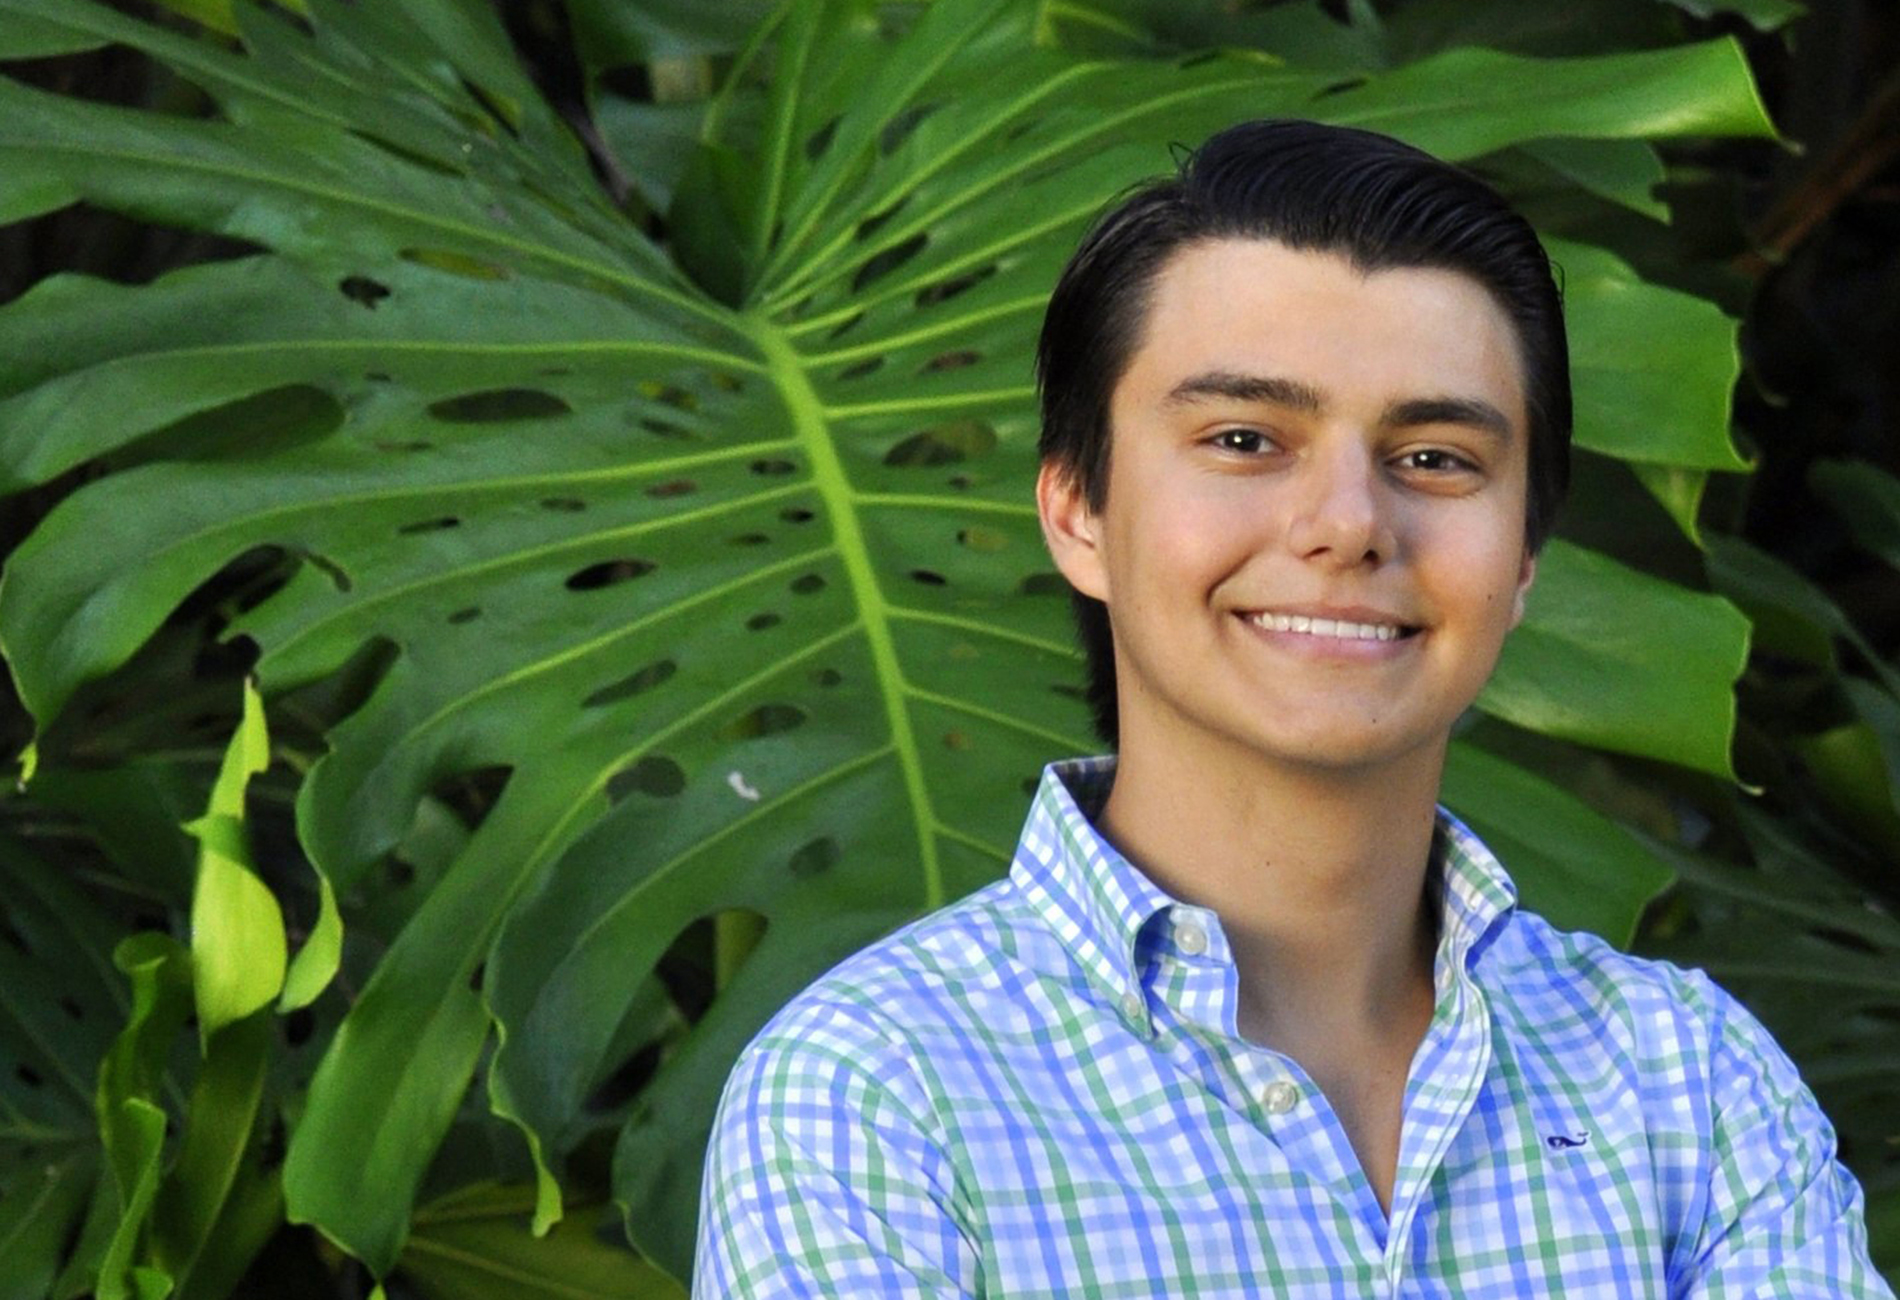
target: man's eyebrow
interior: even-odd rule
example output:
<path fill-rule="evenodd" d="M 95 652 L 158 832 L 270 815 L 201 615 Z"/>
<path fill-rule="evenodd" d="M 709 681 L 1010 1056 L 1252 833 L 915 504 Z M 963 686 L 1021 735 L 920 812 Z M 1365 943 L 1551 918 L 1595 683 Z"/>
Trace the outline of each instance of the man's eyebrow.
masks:
<path fill-rule="evenodd" d="M 1270 375 L 1247 374 L 1222 370 L 1213 370 L 1192 375 L 1176 384 L 1168 393 L 1165 400 L 1166 405 L 1184 405 L 1211 398 L 1222 398 L 1240 401 L 1266 402 L 1307 412 L 1320 412 L 1325 404 L 1320 391 L 1299 381 Z"/>
<path fill-rule="evenodd" d="M 1491 403 L 1475 398 L 1448 396 L 1414 399 L 1391 404 L 1381 414 L 1381 423 L 1387 427 L 1398 428 L 1445 424 L 1462 426 L 1488 433 L 1501 440 L 1510 440 L 1514 426 L 1507 416 Z"/>

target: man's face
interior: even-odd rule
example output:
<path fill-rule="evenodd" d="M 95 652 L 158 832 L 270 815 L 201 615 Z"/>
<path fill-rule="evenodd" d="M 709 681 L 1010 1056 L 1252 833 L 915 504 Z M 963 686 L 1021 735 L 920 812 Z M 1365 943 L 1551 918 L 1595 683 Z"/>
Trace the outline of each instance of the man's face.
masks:
<path fill-rule="evenodd" d="M 1111 398 L 1110 472 L 1105 508 L 1094 513 L 1069 478 L 1047 466 L 1038 490 L 1051 551 L 1072 584 L 1108 605 L 1114 636 L 1122 752 L 1200 759 L 1254 755 L 1307 768 L 1368 768 L 1414 756 L 1436 762 L 1453 724 L 1487 680 L 1534 571 L 1524 540 L 1528 450 L 1522 373 L 1510 320 L 1475 280 L 1446 270 L 1396 269 L 1363 274 L 1336 255 L 1297 251 L 1269 240 L 1229 239 L 1190 245 L 1165 264 L 1153 286 L 1141 340 Z"/>

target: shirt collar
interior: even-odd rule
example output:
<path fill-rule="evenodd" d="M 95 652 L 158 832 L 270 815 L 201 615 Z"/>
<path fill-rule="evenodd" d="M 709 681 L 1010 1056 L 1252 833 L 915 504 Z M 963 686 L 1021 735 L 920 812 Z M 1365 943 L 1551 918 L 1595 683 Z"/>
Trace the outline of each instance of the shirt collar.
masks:
<path fill-rule="evenodd" d="M 1135 953 L 1141 932 L 1153 916 L 1182 904 L 1151 881 L 1097 831 L 1094 824 L 1112 784 L 1116 759 L 1109 756 L 1056 762 L 1044 768 L 1010 873 L 1013 881 L 1086 972 L 1117 996 L 1142 986 Z M 1517 903 L 1516 889 L 1499 861 L 1473 832 L 1441 806 L 1433 836 L 1434 876 L 1444 887 L 1439 950 L 1459 970 L 1476 957 Z"/>

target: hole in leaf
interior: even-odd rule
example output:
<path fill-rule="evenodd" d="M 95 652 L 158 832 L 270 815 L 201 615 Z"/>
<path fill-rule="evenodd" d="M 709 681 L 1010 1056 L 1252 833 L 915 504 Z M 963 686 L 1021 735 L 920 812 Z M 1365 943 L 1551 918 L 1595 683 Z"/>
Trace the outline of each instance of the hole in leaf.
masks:
<path fill-rule="evenodd" d="M 747 619 L 745 626 L 748 630 L 757 631 L 766 630 L 779 624 L 782 620 L 778 614 L 769 611 L 756 614 Z"/>
<path fill-rule="evenodd" d="M 771 539 L 769 535 L 761 532 L 751 532 L 735 536 L 730 539 L 730 544 L 749 547 L 763 545 L 769 543 Z"/>
<path fill-rule="evenodd" d="M 756 475 L 772 477 L 793 473 L 797 467 L 793 461 L 775 458 L 763 458 L 753 461 L 749 466 L 750 471 Z"/>
<path fill-rule="evenodd" d="M 980 354 L 971 350 L 958 350 L 940 354 L 930 359 L 923 367 L 923 373 L 932 373 L 948 371 L 964 368 L 975 364 L 982 359 Z"/>
<path fill-rule="evenodd" d="M 787 864 L 792 876 L 806 878 L 820 874 L 830 869 L 841 858 L 841 851 L 833 837 L 823 836 L 811 840 L 802 845 L 791 854 Z"/>
<path fill-rule="evenodd" d="M 837 373 L 837 380 L 846 381 L 868 376 L 883 367 L 884 357 L 875 355 L 863 359 L 850 365 Z"/>
<path fill-rule="evenodd" d="M 947 585 L 947 580 L 944 575 L 934 571 L 920 568 L 911 570 L 909 576 L 914 580 L 924 585 L 938 587 Z"/>
<path fill-rule="evenodd" d="M 542 499 L 539 503 L 541 508 L 556 512 L 569 513 L 576 513 L 586 510 L 586 503 L 578 498 L 566 497 Z"/>
<path fill-rule="evenodd" d="M 480 616 L 482 612 L 479 607 L 470 606 L 461 608 L 448 615 L 447 620 L 451 625 L 462 625 L 472 621 Z"/>
<path fill-rule="evenodd" d="M 600 562 L 576 571 L 565 580 L 565 587 L 575 591 L 596 590 L 612 586 L 644 576 L 654 571 L 657 565 L 644 559 L 626 558 Z"/>
<path fill-rule="evenodd" d="M 469 278 L 489 281 L 507 279 L 511 273 L 508 267 L 450 250 L 423 248 L 401 249 L 400 256 L 406 261 L 433 269 Z"/>
<path fill-rule="evenodd" d="M 646 489 L 646 495 L 655 498 L 672 498 L 691 494 L 697 491 L 697 485 L 694 481 L 686 479 L 678 479 L 654 485 Z"/>
<path fill-rule="evenodd" d="M 752 739 L 786 732 L 801 726 L 809 716 L 806 711 L 793 705 L 778 703 L 769 703 L 754 708 L 731 723 L 724 729 L 726 735 L 739 739 Z"/>
<path fill-rule="evenodd" d="M 1044 571 L 1028 575 L 1021 582 L 1018 588 L 1021 594 L 1033 596 L 1067 596 L 1071 590 L 1069 584 L 1059 573 Z"/>
<path fill-rule="evenodd" d="M 904 198 L 886 208 L 862 219 L 855 228 L 854 237 L 858 242 L 865 242 L 905 207 L 909 198 Z"/>
<path fill-rule="evenodd" d="M 958 463 L 990 453 L 999 441 L 993 427 L 982 421 L 967 419 L 947 422 L 913 434 L 892 446 L 883 457 L 883 464 L 896 467 L 933 467 Z"/>
<path fill-rule="evenodd" d="M 340 281 L 338 287 L 345 297 L 365 307 L 373 310 L 380 301 L 390 295 L 390 289 L 385 285 L 371 278 L 360 275 L 351 275 Z"/>
<path fill-rule="evenodd" d="M 312 551 L 301 551 L 300 557 L 326 575 L 332 582 L 339 592 L 348 593 L 353 589 L 353 582 L 346 571 L 332 559 Z"/>
<path fill-rule="evenodd" d="M 201 461 L 240 461 L 275 455 L 322 440 L 343 427 L 348 414 L 337 398 L 312 384 L 283 385 L 203 409 L 137 437 L 113 453 L 112 464 L 116 468 L 155 459 Z"/>
<path fill-rule="evenodd" d="M 920 290 L 913 298 L 917 307 L 928 307 L 955 297 L 981 283 L 995 274 L 998 268 L 994 265 L 989 265 L 933 283 Z"/>
<path fill-rule="evenodd" d="M 582 1104 L 592 1114 L 610 1113 L 626 1105 L 639 1095 L 657 1071 L 662 1058 L 662 1043 L 655 1041 L 642 1047 L 618 1066 L 591 1091 Z"/>
<path fill-rule="evenodd" d="M 399 535 L 411 535 L 452 529 L 458 527 L 462 521 L 458 518 L 450 515 L 438 518 L 419 521 L 401 526 L 396 530 Z"/>
<path fill-rule="evenodd" d="M 503 794 L 513 769 L 507 765 L 490 765 L 450 774 L 436 781 L 427 792 L 441 802 L 471 830 L 478 828 Z"/>
<path fill-rule="evenodd" d="M 835 135 L 839 121 L 839 117 L 834 117 L 813 133 L 805 142 L 805 152 L 809 160 L 816 161 L 829 147 Z"/>
<path fill-rule="evenodd" d="M 617 804 L 635 791 L 655 798 L 672 798 L 680 794 L 686 786 L 686 776 L 679 764 L 670 758 L 659 755 L 648 755 L 616 773 L 607 781 L 606 792 L 611 803 Z"/>
<path fill-rule="evenodd" d="M 812 510 L 801 507 L 788 507 L 780 511 L 779 518 L 785 522 L 795 524 L 802 524 L 810 521 L 815 518 L 815 514 Z"/>
<path fill-rule="evenodd" d="M 541 390 L 521 388 L 504 388 L 477 392 L 437 401 L 427 408 L 430 415 L 446 423 L 483 423 L 546 418 L 570 413 L 572 408 L 559 397 Z"/>
<path fill-rule="evenodd" d="M 860 291 L 873 282 L 899 267 L 919 254 L 928 244 L 928 235 L 921 232 L 895 245 L 881 251 L 868 258 L 853 277 L 852 286 L 854 291 Z"/>
<path fill-rule="evenodd" d="M 596 690 L 583 701 L 583 708 L 601 707 L 644 692 L 665 682 L 675 675 L 678 666 L 672 659 L 662 659 L 646 665 L 623 677 Z"/>
<path fill-rule="evenodd" d="M 822 668 L 813 673 L 812 677 L 814 682 L 821 687 L 833 687 L 839 685 L 843 680 L 842 674 L 834 668 Z"/>
<path fill-rule="evenodd" d="M 1008 535 L 1000 530 L 980 525 L 960 530 L 957 535 L 958 542 L 968 548 L 983 553 L 995 553 L 1005 548 L 1009 541 Z"/>
<path fill-rule="evenodd" d="M 825 579 L 822 575 L 815 573 L 806 573 L 792 580 L 788 587 L 794 594 L 805 595 L 813 594 L 825 588 L 827 584 Z"/>
<path fill-rule="evenodd" d="M 879 132 L 878 146 L 881 153 L 888 155 L 895 151 L 913 134 L 917 127 L 941 106 L 933 103 L 915 106 L 899 114 Z"/>

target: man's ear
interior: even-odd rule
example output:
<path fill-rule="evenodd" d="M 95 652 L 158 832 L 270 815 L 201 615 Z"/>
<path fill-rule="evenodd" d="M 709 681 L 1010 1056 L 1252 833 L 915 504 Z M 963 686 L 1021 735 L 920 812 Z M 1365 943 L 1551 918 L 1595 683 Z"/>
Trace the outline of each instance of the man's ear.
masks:
<path fill-rule="evenodd" d="M 1039 472 L 1036 495 L 1041 526 L 1047 548 L 1061 573 L 1079 591 L 1098 600 L 1107 601 L 1106 572 L 1101 549 L 1100 517 L 1089 506 L 1085 493 L 1072 471 L 1051 461 L 1044 461 Z"/>
<path fill-rule="evenodd" d="M 1527 548 L 1524 555 L 1514 596 L 1514 600 L 1511 627 L 1515 628 L 1524 617 L 1526 598 L 1535 576 L 1537 564 L 1537 555 Z"/>

